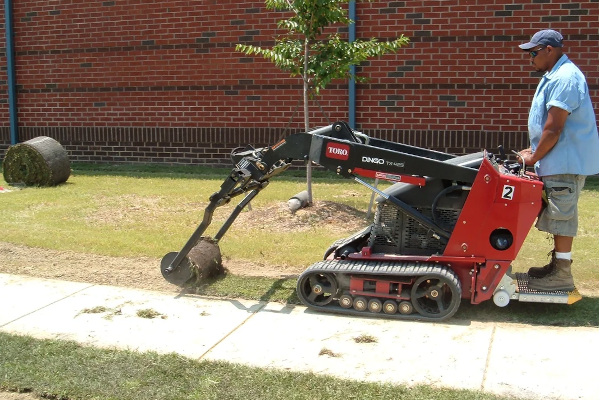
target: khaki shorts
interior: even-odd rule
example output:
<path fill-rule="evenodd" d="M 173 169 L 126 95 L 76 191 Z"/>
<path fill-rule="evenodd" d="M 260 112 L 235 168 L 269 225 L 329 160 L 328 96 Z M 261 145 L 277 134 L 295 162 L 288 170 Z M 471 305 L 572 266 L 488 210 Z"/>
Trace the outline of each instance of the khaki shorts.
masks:
<path fill-rule="evenodd" d="M 544 183 L 545 199 L 547 203 L 540 213 L 535 227 L 540 230 L 554 235 L 575 237 L 577 233 L 578 223 L 578 217 L 577 206 L 580 194 L 585 182 L 586 176 L 581 175 L 563 174 L 540 177 Z"/>

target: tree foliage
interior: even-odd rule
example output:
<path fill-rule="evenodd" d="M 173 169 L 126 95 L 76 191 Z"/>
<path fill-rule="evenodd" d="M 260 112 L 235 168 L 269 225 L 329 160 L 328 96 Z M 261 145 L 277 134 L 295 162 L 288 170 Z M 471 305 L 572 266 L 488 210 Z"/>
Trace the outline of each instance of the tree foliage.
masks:
<path fill-rule="evenodd" d="M 342 39 L 334 27 L 347 25 L 353 22 L 347 15 L 346 3 L 350 0 L 266 0 L 265 4 L 268 9 L 293 12 L 290 18 L 278 21 L 278 27 L 288 32 L 275 38 L 275 44 L 271 49 L 245 44 L 238 44 L 235 49 L 249 55 L 259 55 L 269 60 L 282 70 L 288 72 L 293 76 L 303 77 L 312 92 L 317 95 L 334 79 L 351 78 L 350 66 L 359 64 L 368 59 L 397 51 L 401 47 L 408 44 L 409 39 L 403 35 L 393 40 L 383 41 L 373 38 L 366 40 L 360 39 L 350 42 Z M 364 81 L 366 77 L 354 76 L 357 81 Z"/>
<path fill-rule="evenodd" d="M 244 44 L 237 44 L 235 49 L 249 55 L 259 55 L 271 61 L 282 70 L 290 73 L 292 77 L 302 76 L 303 84 L 304 123 L 306 132 L 310 131 L 308 104 L 309 94 L 318 95 L 333 79 L 354 78 L 358 81 L 364 81 L 365 77 L 353 76 L 351 67 L 371 58 L 394 52 L 408 44 L 409 39 L 403 35 L 391 41 L 381 41 L 377 39 L 346 41 L 341 39 L 335 27 L 347 26 L 352 23 L 345 5 L 351 0 L 266 0 L 265 4 L 268 9 L 292 13 L 290 18 L 278 21 L 278 27 L 288 32 L 275 38 L 275 45 L 271 48 L 263 48 L 259 46 Z M 310 162 L 307 166 L 308 203 L 312 205 L 311 168 Z"/>

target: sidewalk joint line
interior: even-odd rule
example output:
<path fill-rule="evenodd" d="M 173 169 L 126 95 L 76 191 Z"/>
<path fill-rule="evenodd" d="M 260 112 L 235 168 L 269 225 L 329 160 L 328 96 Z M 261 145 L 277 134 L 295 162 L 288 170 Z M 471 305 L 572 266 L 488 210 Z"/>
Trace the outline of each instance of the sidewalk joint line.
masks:
<path fill-rule="evenodd" d="M 238 325 L 235 327 L 201 355 L 197 360 L 200 361 L 204 359 L 207 355 L 209 353 L 219 345 L 225 340 L 249 321 L 253 317 L 266 307 L 268 303 L 264 302 L 261 306 L 259 301 L 260 307 L 249 316 L 245 319 Z"/>
<path fill-rule="evenodd" d="M 0 328 L 3 328 L 8 325 L 44 309 L 62 301 L 77 294 L 97 285 L 93 284 L 93 285 L 87 286 L 63 297 L 54 301 L 34 310 L 20 316 L 8 322 L 1 325 L 0 324 Z"/>
<path fill-rule="evenodd" d="M 496 331 L 497 326 L 498 325 L 494 324 L 492 330 L 492 332 L 488 349 L 486 357 L 485 367 L 482 382 L 480 388 L 481 391 L 485 391 L 484 390 L 486 384 L 487 378 L 491 356 L 492 349 Z"/>

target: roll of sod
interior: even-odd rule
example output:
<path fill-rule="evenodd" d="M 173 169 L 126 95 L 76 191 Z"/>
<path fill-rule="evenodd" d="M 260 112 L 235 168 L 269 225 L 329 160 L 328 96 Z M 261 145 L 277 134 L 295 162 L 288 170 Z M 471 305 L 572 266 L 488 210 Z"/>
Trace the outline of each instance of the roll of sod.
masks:
<path fill-rule="evenodd" d="M 71 170 L 67 152 L 60 143 L 50 137 L 40 136 L 10 147 L 6 153 L 3 162 L 3 175 L 6 182 L 10 184 L 24 184 L 28 186 L 53 186 L 67 181 L 70 175 Z"/>
<path fill-rule="evenodd" d="M 195 275 L 196 279 L 194 283 L 198 285 L 205 283 L 208 279 L 223 275 L 225 272 L 222 260 L 220 249 L 216 241 L 208 237 L 202 237 L 194 247 L 190 251 L 187 256 L 187 257 L 191 262 L 195 271 Z"/>

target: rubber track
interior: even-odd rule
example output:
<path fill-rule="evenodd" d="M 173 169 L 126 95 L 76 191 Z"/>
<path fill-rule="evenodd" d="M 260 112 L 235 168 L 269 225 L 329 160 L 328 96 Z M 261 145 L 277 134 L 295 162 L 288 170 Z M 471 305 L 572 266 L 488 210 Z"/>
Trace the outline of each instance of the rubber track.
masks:
<path fill-rule="evenodd" d="M 457 276 L 449 269 L 434 263 L 412 262 L 359 261 L 353 260 L 326 260 L 315 263 L 305 270 L 298 279 L 297 295 L 304 304 L 311 309 L 348 315 L 375 317 L 380 317 L 403 320 L 442 321 L 451 317 L 457 311 L 458 307 L 451 313 L 440 318 L 436 317 L 429 317 L 416 313 L 406 315 L 398 313 L 394 314 L 374 313 L 367 311 L 358 311 L 351 308 L 347 309 L 341 307 L 338 302 L 334 300 L 325 306 L 316 306 L 309 303 L 304 297 L 299 286 L 305 276 L 316 273 L 333 274 L 372 275 L 382 277 L 389 277 L 408 276 L 417 278 L 423 276 L 439 276 L 447 279 L 455 285 L 460 297 L 461 285 Z"/>

